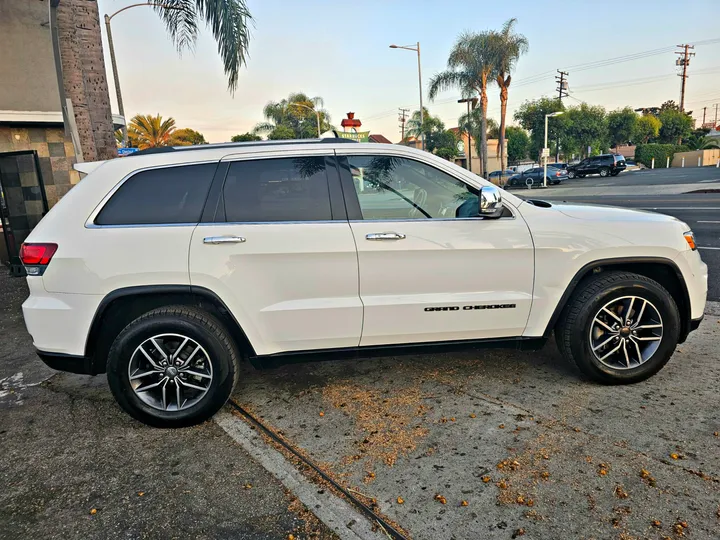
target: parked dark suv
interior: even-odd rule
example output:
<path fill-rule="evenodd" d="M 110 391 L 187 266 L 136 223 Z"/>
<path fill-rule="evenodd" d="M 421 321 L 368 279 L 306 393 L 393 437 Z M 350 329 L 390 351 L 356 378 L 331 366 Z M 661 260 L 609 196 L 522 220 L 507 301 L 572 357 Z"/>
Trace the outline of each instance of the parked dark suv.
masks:
<path fill-rule="evenodd" d="M 582 178 L 590 174 L 598 174 L 603 177 L 612 176 L 617 176 L 620 172 L 626 168 L 625 156 L 617 154 L 604 154 L 596 156 L 589 157 L 574 165 L 569 165 L 567 169 L 569 178 L 573 178 L 578 177 Z"/>

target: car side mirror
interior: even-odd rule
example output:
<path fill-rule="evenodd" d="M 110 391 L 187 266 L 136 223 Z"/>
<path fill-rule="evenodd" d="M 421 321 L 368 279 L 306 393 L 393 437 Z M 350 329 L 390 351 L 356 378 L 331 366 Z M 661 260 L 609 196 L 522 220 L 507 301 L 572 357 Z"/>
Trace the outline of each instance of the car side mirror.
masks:
<path fill-rule="evenodd" d="M 483 186 L 480 191 L 478 212 L 480 216 L 491 219 L 495 219 L 501 217 L 503 210 L 501 191 L 497 186 L 491 185 L 489 186 Z"/>

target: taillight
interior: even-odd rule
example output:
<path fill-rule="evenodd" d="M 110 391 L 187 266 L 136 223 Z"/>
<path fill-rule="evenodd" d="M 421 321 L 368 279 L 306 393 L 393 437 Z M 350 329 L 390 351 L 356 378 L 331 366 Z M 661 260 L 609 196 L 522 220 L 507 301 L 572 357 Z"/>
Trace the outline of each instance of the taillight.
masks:
<path fill-rule="evenodd" d="M 50 262 L 53 256 L 58 249 L 58 245 L 53 243 L 23 243 L 20 250 L 20 258 L 28 275 L 35 276 L 39 276 L 43 274 L 45 269 Z"/>

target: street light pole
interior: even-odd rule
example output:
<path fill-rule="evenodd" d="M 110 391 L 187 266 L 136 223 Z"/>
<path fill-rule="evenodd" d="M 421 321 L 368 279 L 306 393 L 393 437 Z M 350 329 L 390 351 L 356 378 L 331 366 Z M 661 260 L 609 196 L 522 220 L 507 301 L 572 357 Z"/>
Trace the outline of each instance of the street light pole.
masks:
<path fill-rule="evenodd" d="M 420 42 L 417 42 L 415 47 L 411 46 L 406 46 L 390 45 L 389 48 L 402 49 L 413 51 L 417 53 L 418 71 L 419 90 L 420 112 L 420 125 L 421 131 L 420 135 L 421 141 L 421 148 L 425 150 L 425 138 L 422 129 L 424 122 L 423 97 L 422 86 L 421 63 Z"/>
<path fill-rule="evenodd" d="M 549 154 L 548 143 L 548 118 L 558 116 L 564 113 L 562 111 L 551 113 L 545 115 L 545 131 L 544 136 L 543 159 L 544 174 L 543 179 L 543 187 L 547 188 L 547 158 Z"/>
<path fill-rule="evenodd" d="M 301 103 L 292 103 L 292 105 L 293 105 L 305 108 L 310 110 L 314 112 L 316 116 L 318 134 L 318 138 L 321 138 L 321 128 L 320 115 L 318 111 L 313 107 L 308 106 Z"/>
<path fill-rule="evenodd" d="M 123 147 L 127 147 L 128 143 L 127 120 L 125 117 L 124 108 L 120 86 L 111 28 L 110 22 L 113 17 L 126 10 L 135 7 L 145 6 L 162 7 L 169 9 L 180 9 L 175 6 L 169 4 L 151 3 L 137 3 L 122 8 L 111 15 L 104 14 L 104 17 L 108 39 L 108 43 L 109 47 L 115 87 L 118 104 L 118 112 L 123 118 L 125 122 L 122 128 L 123 134 Z"/>

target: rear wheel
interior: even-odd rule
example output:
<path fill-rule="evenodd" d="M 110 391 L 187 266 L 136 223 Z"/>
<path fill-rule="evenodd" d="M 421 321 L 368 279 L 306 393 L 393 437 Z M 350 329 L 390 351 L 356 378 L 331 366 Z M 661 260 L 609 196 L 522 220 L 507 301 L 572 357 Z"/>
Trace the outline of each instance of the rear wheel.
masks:
<path fill-rule="evenodd" d="M 569 172 L 568 170 L 568 178 L 573 179 L 577 176 L 576 175 L 575 171 L 570 170 Z"/>
<path fill-rule="evenodd" d="M 601 177 L 605 177 L 609 176 L 610 172 L 610 169 L 606 167 L 603 167 L 599 169 L 599 173 Z"/>
<path fill-rule="evenodd" d="M 609 384 L 628 384 L 645 380 L 657 372 L 668 362 L 676 347 L 680 332 L 680 318 L 678 309 L 671 295 L 658 283 L 644 276 L 626 272 L 609 272 L 596 274 L 585 282 L 568 303 L 555 330 L 556 341 L 562 354 L 577 365 L 583 374 L 598 382 Z"/>
<path fill-rule="evenodd" d="M 236 382 L 239 370 L 239 355 L 236 347 L 221 323 L 205 311 L 187 306 L 171 306 L 154 310 L 136 319 L 117 336 L 108 355 L 107 373 L 109 385 L 119 405 L 138 421 L 157 427 L 179 427 L 192 425 L 205 421 L 218 411 L 229 397 Z"/>

